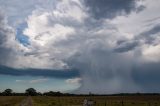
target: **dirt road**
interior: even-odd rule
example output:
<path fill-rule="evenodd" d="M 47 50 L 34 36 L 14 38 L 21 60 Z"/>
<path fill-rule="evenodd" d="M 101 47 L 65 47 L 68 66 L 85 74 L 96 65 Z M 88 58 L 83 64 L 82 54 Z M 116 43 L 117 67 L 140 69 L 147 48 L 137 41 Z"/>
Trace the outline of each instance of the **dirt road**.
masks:
<path fill-rule="evenodd" d="M 33 106 L 32 98 L 30 96 L 26 98 L 21 102 L 22 103 L 18 106 Z"/>

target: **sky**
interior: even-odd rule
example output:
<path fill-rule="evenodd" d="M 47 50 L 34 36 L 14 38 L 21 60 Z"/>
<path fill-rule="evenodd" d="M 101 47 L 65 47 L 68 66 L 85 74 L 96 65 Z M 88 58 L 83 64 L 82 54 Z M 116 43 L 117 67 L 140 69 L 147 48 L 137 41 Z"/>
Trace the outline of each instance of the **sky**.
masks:
<path fill-rule="evenodd" d="M 28 0 L 27 2 L 24 0 L 0 0 L 0 92 L 10 87 L 15 92 L 24 92 L 26 88 L 34 87 L 38 92 L 55 91 L 78 93 L 88 93 L 90 92 L 100 94 L 127 93 L 134 93 L 138 92 L 147 93 L 160 93 L 160 77 L 160 16 L 159 9 L 160 0 L 81 0 Z"/>

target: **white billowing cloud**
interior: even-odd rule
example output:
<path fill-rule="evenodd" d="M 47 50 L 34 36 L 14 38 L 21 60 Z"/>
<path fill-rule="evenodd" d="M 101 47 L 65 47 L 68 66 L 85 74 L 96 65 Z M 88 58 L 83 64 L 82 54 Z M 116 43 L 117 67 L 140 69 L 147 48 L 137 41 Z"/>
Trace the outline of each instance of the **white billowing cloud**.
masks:
<path fill-rule="evenodd" d="M 71 84 L 78 84 L 79 85 L 82 79 L 80 78 L 75 78 L 73 79 L 68 79 L 67 78 L 66 83 Z"/>
<path fill-rule="evenodd" d="M 81 9 L 80 5 L 78 1 L 65 1 L 65 0 L 59 3 L 58 3 L 56 8 L 52 12 L 52 10 L 48 12 L 48 9 L 44 10 L 46 9 L 39 7 L 37 10 L 33 11 L 32 15 L 28 17 L 27 22 L 28 28 L 24 29 L 24 34 L 29 37 L 30 46 L 26 47 L 22 46 L 24 45 L 18 44 L 19 45 L 23 47 L 14 47 L 17 49 L 18 55 L 13 55 L 12 60 L 14 60 L 15 61 L 11 61 L 6 65 L 18 68 L 28 68 L 26 67 L 35 68 L 49 68 L 60 69 L 65 68 L 68 66 L 61 59 L 64 59 L 64 57 L 60 58 L 56 56 L 60 54 L 61 53 L 65 54 L 63 50 L 60 50 L 53 46 L 54 43 L 63 40 L 67 39 L 69 35 L 74 34 L 75 34 L 75 30 L 73 26 L 64 23 L 69 21 L 67 20 L 73 21 L 77 21 L 77 23 L 82 23 L 79 21 L 82 21 L 86 17 L 84 12 Z M 73 10 L 77 10 L 76 12 L 81 15 L 79 16 L 71 14 Z M 54 12 L 59 12 L 59 14 L 61 14 L 65 13 L 65 16 L 54 14 Z M 15 41 L 16 34 L 14 33 L 12 37 L 15 39 L 11 39 Z M 11 38 L 7 39 L 10 44 L 14 44 L 10 42 Z M 63 6 L 67 6 L 63 8 L 59 8 Z M 74 5 L 71 4 L 73 3 Z M 75 6 L 78 5 L 80 6 Z M 61 21 L 63 22 L 58 22 Z"/>
<path fill-rule="evenodd" d="M 28 49 L 26 48 L 18 42 L 14 39 L 16 39 L 15 34 L 16 36 L 16 31 L 10 26 L 8 24 L 7 16 L 6 18 L 5 15 L 1 10 L 0 12 L 0 39 L 1 37 L 0 42 L 0 64 L 2 65 L 13 66 L 11 65 L 13 61 L 16 61 L 12 59 L 14 58 L 12 57 L 16 57 L 16 55 L 19 55 L 19 51 L 20 52 Z"/>
<path fill-rule="evenodd" d="M 28 36 L 29 38 L 30 45 L 28 47 L 29 50 L 26 52 L 27 56 L 22 56 L 17 58 L 18 62 L 17 63 L 22 67 L 26 67 L 28 66 L 34 68 L 50 68 L 59 69 L 66 68 L 68 67 L 66 63 L 62 61 L 64 59 L 70 55 L 73 54 L 70 50 L 71 49 L 63 48 L 58 48 L 54 46 L 57 42 L 64 40 L 66 40 L 72 35 L 76 35 L 76 30 L 78 29 L 74 26 L 78 25 L 82 24 L 82 23 L 86 17 L 86 14 L 82 8 L 82 6 L 78 0 L 76 1 L 71 1 L 63 0 L 57 4 L 54 10 L 50 12 L 46 11 L 44 13 L 44 9 L 40 8 L 34 11 L 33 11 L 32 15 L 28 17 L 27 22 L 28 27 L 23 31 L 24 35 Z M 78 15 L 78 16 L 72 13 L 75 11 Z M 76 22 L 76 25 L 72 24 L 72 22 Z M 22 63 L 21 60 L 25 61 L 25 65 L 23 61 Z"/>
<path fill-rule="evenodd" d="M 56 40 L 61 39 L 59 40 L 64 39 L 66 39 L 67 35 L 74 33 L 74 29 L 72 27 L 66 26 L 60 24 L 56 24 L 56 23 L 52 26 L 50 22 L 49 17 L 51 17 L 51 14 L 47 13 L 44 13 L 38 16 L 35 14 L 34 14 L 31 16 L 29 18 L 27 22 L 28 23 L 28 27 L 25 31 L 24 29 L 24 34 L 28 36 L 30 38 L 30 42 L 33 44 L 39 45 L 42 46 L 48 45 L 46 44 L 51 41 L 54 42 Z"/>
<path fill-rule="evenodd" d="M 54 5 L 56 4 L 57 0 L 44 0 L 46 1 L 42 0 L 29 0 L 26 2 L 23 0 L 0 0 L 0 9 L 4 11 L 6 16 L 8 17 L 9 22 L 11 25 L 16 27 L 19 24 L 24 22 L 27 16 L 31 14 L 33 10 L 34 10 L 40 7 L 47 10 L 52 9 L 53 9 Z"/>
<path fill-rule="evenodd" d="M 81 4 L 80 0 L 62 0 L 62 2 L 58 4 L 57 4 L 55 12 L 54 10 L 52 15 L 57 18 L 70 18 L 79 22 L 83 22 L 83 19 L 87 17 L 87 14 L 84 12 L 83 7 L 85 7 Z"/>
<path fill-rule="evenodd" d="M 12 62 L 9 66 L 11 66 L 17 68 L 35 68 L 46 69 L 50 69 L 54 67 L 54 69 L 61 69 L 66 66 L 66 64 L 59 60 L 56 60 L 52 62 L 50 62 L 50 58 L 45 56 L 45 54 L 40 55 L 42 56 L 37 56 L 37 57 L 33 55 L 26 56 L 22 55 L 19 55 L 13 58 L 15 61 L 16 62 Z"/>
<path fill-rule="evenodd" d="M 160 43 L 159 45 L 153 46 L 145 46 L 142 51 L 142 59 L 143 57 L 146 62 L 160 62 Z"/>

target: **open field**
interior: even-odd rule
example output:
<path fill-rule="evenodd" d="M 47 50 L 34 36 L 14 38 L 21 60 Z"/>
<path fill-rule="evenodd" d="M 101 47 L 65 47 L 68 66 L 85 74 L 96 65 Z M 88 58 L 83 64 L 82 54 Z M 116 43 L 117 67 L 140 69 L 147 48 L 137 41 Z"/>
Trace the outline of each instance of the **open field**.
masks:
<path fill-rule="evenodd" d="M 60 97 L 42 96 L 34 96 L 30 97 L 20 96 L 0 96 L 0 106 L 82 106 L 84 99 L 90 99 L 94 101 L 95 103 L 95 105 L 93 106 L 160 106 L 160 96 L 66 96 Z"/>
<path fill-rule="evenodd" d="M 21 100 L 22 102 L 24 98 L 25 100 L 25 97 L 23 96 L 0 96 L 0 106 L 19 106 L 21 102 Z"/>
<path fill-rule="evenodd" d="M 41 96 L 37 97 L 39 96 L 35 97 L 32 97 L 34 102 L 34 106 L 82 106 L 83 102 L 83 101 L 85 98 L 90 99 L 94 101 L 95 101 L 95 106 L 160 106 L 160 96 L 96 96 L 88 97 L 90 96 L 86 97 L 82 96 L 78 97 L 57 97 Z"/>

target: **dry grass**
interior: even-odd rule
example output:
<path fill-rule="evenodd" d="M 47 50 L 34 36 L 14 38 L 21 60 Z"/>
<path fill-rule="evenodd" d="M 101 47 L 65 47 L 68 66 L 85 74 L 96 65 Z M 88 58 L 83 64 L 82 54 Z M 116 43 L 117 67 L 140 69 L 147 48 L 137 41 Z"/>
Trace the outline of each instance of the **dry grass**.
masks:
<path fill-rule="evenodd" d="M 85 99 L 93 99 L 91 100 L 95 101 L 95 106 L 160 106 L 160 96 L 91 96 L 93 97 L 86 96 L 88 97 L 82 96 L 68 96 L 60 97 L 42 96 L 34 96 L 36 97 L 32 97 L 33 101 L 33 106 L 82 106 L 84 98 Z M 22 96 L 0 96 L 0 106 L 19 106 L 21 103 L 26 97 Z"/>
<path fill-rule="evenodd" d="M 20 103 L 25 97 L 21 96 L 0 96 L 0 106 L 18 106 Z"/>
<path fill-rule="evenodd" d="M 100 96 L 84 97 L 54 97 L 44 96 L 41 96 L 37 97 L 32 97 L 34 102 L 34 106 L 82 106 L 83 102 L 83 101 L 85 98 L 94 100 L 96 104 L 94 105 L 97 106 L 160 106 L 160 96 Z"/>

